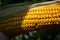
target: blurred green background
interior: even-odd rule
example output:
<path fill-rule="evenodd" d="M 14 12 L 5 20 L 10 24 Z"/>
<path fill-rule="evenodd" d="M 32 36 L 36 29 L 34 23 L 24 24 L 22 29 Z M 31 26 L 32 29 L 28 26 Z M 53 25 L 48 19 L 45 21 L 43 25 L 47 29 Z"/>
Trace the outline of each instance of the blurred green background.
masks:
<path fill-rule="evenodd" d="M 49 1 L 47 0 L 2 0 L 2 5 L 5 5 L 17 3 L 29 2 L 38 2 Z"/>
<path fill-rule="evenodd" d="M 22 3 L 20 4 L 21 6 L 24 2 L 24 4 L 32 2 L 31 3 L 41 2 L 50 1 L 52 0 L 0 0 L 0 6 L 1 8 L 6 6 L 7 5 L 11 4 Z"/>

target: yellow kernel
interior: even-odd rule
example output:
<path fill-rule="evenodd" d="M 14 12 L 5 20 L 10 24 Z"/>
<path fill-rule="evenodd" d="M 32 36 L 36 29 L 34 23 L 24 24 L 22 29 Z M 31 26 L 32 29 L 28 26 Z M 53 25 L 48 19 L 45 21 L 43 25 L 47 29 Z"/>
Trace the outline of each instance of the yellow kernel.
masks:
<path fill-rule="evenodd" d="M 56 24 L 59 24 L 59 22 L 56 22 Z"/>
<path fill-rule="evenodd" d="M 49 23 L 44 23 L 47 25 Z"/>
<path fill-rule="evenodd" d="M 50 22 L 47 23 L 50 24 Z"/>

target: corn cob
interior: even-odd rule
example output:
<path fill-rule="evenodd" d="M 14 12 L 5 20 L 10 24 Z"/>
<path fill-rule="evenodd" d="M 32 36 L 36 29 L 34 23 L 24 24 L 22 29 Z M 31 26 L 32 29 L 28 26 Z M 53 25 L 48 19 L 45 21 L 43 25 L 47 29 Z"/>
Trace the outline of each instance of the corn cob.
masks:
<path fill-rule="evenodd" d="M 42 9 L 40 6 L 30 9 L 26 16 L 25 17 L 23 22 L 21 23 L 25 25 L 24 28 L 26 26 L 26 27 L 30 26 L 28 24 L 38 23 L 39 25 L 48 25 L 48 23 L 53 21 L 58 22 L 53 24 L 59 24 L 58 20 L 59 21 L 60 20 L 59 16 L 60 18 L 60 5 L 56 3 L 56 4 L 49 5 L 43 6 L 42 5 Z M 44 23 L 45 24 L 43 24 L 43 23 Z M 32 24 L 32 26 L 33 26 L 33 25 Z M 26 25 L 27 24 L 27 26 Z"/>
<path fill-rule="evenodd" d="M 26 12 L 25 10 L 24 13 L 26 13 L 26 15 L 22 13 L 24 12 L 19 12 L 13 15 L 8 17 L 8 16 L 4 18 L 1 18 L 0 21 L 0 31 L 1 31 L 6 34 L 9 35 L 14 35 L 27 31 L 38 29 L 40 28 L 40 30 L 42 26 L 44 29 L 43 25 L 49 25 L 56 24 L 60 24 L 60 3 L 58 2 L 55 3 L 46 5 L 45 3 L 42 7 L 41 5 L 37 6 L 30 6 L 30 9 Z M 21 14 L 20 15 L 20 13 L 21 13 Z M 51 27 L 52 27 L 52 26 L 51 25 Z"/>

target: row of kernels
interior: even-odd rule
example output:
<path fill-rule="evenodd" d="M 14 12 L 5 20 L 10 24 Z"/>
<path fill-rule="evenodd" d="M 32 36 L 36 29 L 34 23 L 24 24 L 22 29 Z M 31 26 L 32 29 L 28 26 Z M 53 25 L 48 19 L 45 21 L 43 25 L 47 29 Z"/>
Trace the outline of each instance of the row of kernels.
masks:
<path fill-rule="evenodd" d="M 27 15 L 37 15 L 41 14 L 39 15 L 46 14 L 53 14 L 51 13 L 55 14 L 53 13 L 59 13 L 60 11 L 58 10 L 52 10 L 48 11 L 50 10 L 46 11 L 39 11 L 41 10 L 37 11 L 33 11 L 32 9 L 32 12 L 28 12 Z"/>
<path fill-rule="evenodd" d="M 56 7 L 52 6 L 54 7 L 44 7 L 36 9 L 34 10 L 42 10 L 40 11 L 47 10 L 45 11 L 52 10 L 56 10 L 60 9 L 60 7 Z"/>
<path fill-rule="evenodd" d="M 23 21 L 22 24 L 25 23 L 23 24 L 28 23 L 37 23 L 42 22 L 46 22 L 46 20 L 44 19 L 41 20 L 39 19 L 40 20 L 36 19 L 38 20 L 35 19 L 31 20 Z M 49 20 L 48 19 L 48 21 L 49 21 Z"/>
<path fill-rule="evenodd" d="M 53 22 L 49 22 L 43 23 L 45 22 L 39 22 L 41 23 L 36 23 L 40 25 L 44 25 L 55 24 L 59 24 L 59 22 L 55 22 L 51 23 Z M 31 24 L 33 25 L 30 25 L 26 24 L 28 25 L 24 25 L 24 27 L 33 26 L 35 25 Z M 37 25 L 37 26 L 38 26 L 39 25 Z"/>
<path fill-rule="evenodd" d="M 37 24 L 42 25 L 48 25 L 55 24 L 59 24 L 59 22 L 55 21 L 57 22 L 50 21 L 52 22 L 41 22 Z"/>
<path fill-rule="evenodd" d="M 29 20 L 25 19 L 27 20 L 22 21 L 22 23 L 34 23 L 38 22 L 38 20 L 32 19 L 33 20 Z"/>
<path fill-rule="evenodd" d="M 48 19 L 41 19 L 38 21 L 43 22 L 45 20 L 46 22 L 49 21 L 55 21 L 60 20 L 60 18 L 50 18 Z"/>
<path fill-rule="evenodd" d="M 25 19 L 35 18 L 39 19 L 37 18 L 42 18 L 46 16 L 44 15 L 29 15 L 24 17 L 26 18 Z"/>
<path fill-rule="evenodd" d="M 5 20 L 1 20 L 1 22 L 4 22 L 2 23 L 7 22 L 13 21 L 20 20 L 23 18 L 19 17 L 12 17 L 14 18 L 9 18 Z"/>
<path fill-rule="evenodd" d="M 29 20 L 25 19 L 28 21 L 22 21 L 25 23 L 31 23 L 36 22 L 34 23 L 40 22 L 44 22 L 51 21 L 55 21 L 60 20 L 60 18 L 50 18 L 48 19 L 39 19 L 35 20 L 37 19 L 34 19 L 30 20 L 32 19 Z"/>
<path fill-rule="evenodd" d="M 59 24 L 59 22 L 54 22 L 50 21 L 52 22 L 47 22 L 45 23 L 43 22 L 37 23 L 36 27 L 37 26 L 42 25 L 46 25 L 55 24 Z M 34 24 L 30 25 L 32 24 L 25 24 L 24 27 L 32 26 L 36 25 Z"/>
<path fill-rule="evenodd" d="M 52 11 L 57 12 L 59 10 L 60 10 L 60 9 L 52 9 L 50 10 L 49 8 L 46 10 L 37 9 L 29 11 L 27 11 L 31 13 L 34 12 L 38 12 L 41 11 L 39 12 L 44 11 L 46 12 L 47 11 L 49 12 Z"/>
<path fill-rule="evenodd" d="M 44 16 L 47 17 L 48 18 L 49 17 L 53 17 L 51 18 L 55 17 L 59 17 L 60 15 L 60 13 L 55 13 L 57 14 L 48 14 Z"/>
<path fill-rule="evenodd" d="M 1 26 L 9 26 L 16 25 L 21 23 L 21 21 L 14 21 L 16 22 L 12 22 L 1 24 Z"/>
<path fill-rule="evenodd" d="M 31 26 L 35 26 L 46 25 L 55 24 L 59 24 L 59 22 L 55 22 L 51 23 L 53 22 L 49 22 L 43 23 L 45 22 L 42 22 L 38 23 L 36 24 L 38 25 L 32 24 L 33 25 L 29 24 L 30 25 L 26 24 L 21 27 L 25 27 L 25 28 L 29 27 L 30 29 Z"/>
<path fill-rule="evenodd" d="M 52 17 L 50 18 L 55 17 L 59 17 L 60 15 L 60 13 L 56 14 L 52 14 L 40 15 L 31 15 L 25 16 L 25 19 L 32 19 L 37 18 L 35 19 L 43 18 L 47 18 Z"/>
<path fill-rule="evenodd" d="M 34 26 L 36 24 L 32 23 L 28 23 L 24 24 L 21 25 L 25 26 Z"/>
<path fill-rule="evenodd" d="M 50 10 L 48 11 L 55 10 L 60 10 L 60 7 L 46 7 L 48 8 L 43 7 L 41 8 L 34 9 L 32 10 L 27 11 L 30 12 L 34 12 L 38 11 L 36 12 L 41 11 L 46 11 Z M 53 8 L 54 8 L 54 9 L 53 10 Z"/>

